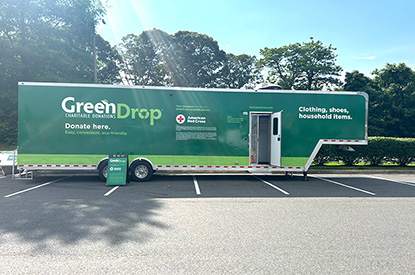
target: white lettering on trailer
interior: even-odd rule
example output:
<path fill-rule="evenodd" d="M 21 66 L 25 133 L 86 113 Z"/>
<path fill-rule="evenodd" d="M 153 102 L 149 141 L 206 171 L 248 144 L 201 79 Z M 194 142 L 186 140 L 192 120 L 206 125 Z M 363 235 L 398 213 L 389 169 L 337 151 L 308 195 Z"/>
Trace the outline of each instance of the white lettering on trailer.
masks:
<path fill-rule="evenodd" d="M 67 97 L 62 100 L 61 105 L 62 110 L 66 112 L 65 117 L 70 118 L 70 117 L 81 118 L 90 118 L 90 114 L 94 118 L 99 118 L 124 119 L 128 118 L 135 119 L 149 120 L 152 127 L 155 123 L 155 121 L 162 117 L 162 110 L 158 109 L 136 108 L 132 108 L 128 105 L 124 103 L 108 103 L 108 100 L 104 99 L 97 103 L 87 102 L 77 102 L 75 97 Z M 196 124 L 197 123 L 205 123 L 205 120 L 197 120 Z"/>
<path fill-rule="evenodd" d="M 65 123 L 65 129 L 89 129 L 92 127 L 88 124 L 75 124 Z"/>
<path fill-rule="evenodd" d="M 73 97 L 67 97 L 62 101 L 61 105 L 62 109 L 67 113 L 74 113 L 75 111 L 75 109 L 73 105 L 71 105 L 71 106 L 69 109 L 66 107 L 66 103 L 69 101 L 75 101 L 75 98 Z"/>
<path fill-rule="evenodd" d="M 312 112 L 323 113 L 323 114 L 327 113 L 327 109 L 326 108 L 316 107 L 308 107 L 302 106 L 300 107 L 299 108 L 299 112 Z"/>
<path fill-rule="evenodd" d="M 100 102 L 96 104 L 95 107 L 95 112 L 99 114 L 103 114 L 104 112 L 105 107 L 103 103 Z"/>
<path fill-rule="evenodd" d="M 98 114 L 103 114 L 104 112 L 107 114 L 115 114 L 115 111 L 116 107 L 114 103 L 109 103 L 105 100 L 100 100 L 102 101 L 95 104 L 94 104 L 90 102 L 76 102 L 74 97 L 67 97 L 62 101 L 61 105 L 62 109 L 67 113 L 81 113 L 81 110 L 82 112 L 90 114 L 94 112 Z"/>

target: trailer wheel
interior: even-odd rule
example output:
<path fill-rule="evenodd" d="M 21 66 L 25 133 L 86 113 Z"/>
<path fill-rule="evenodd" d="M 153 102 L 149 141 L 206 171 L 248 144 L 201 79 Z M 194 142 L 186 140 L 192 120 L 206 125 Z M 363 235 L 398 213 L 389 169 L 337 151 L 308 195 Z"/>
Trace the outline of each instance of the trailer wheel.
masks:
<path fill-rule="evenodd" d="M 102 161 L 98 168 L 98 175 L 101 181 L 106 182 L 107 178 L 107 172 L 108 164 L 108 160 L 103 160 L 105 161 Z"/>
<path fill-rule="evenodd" d="M 152 167 L 151 166 L 148 162 L 142 161 L 137 161 L 132 164 L 130 169 L 132 178 L 135 181 L 147 181 L 152 177 L 153 171 Z"/>

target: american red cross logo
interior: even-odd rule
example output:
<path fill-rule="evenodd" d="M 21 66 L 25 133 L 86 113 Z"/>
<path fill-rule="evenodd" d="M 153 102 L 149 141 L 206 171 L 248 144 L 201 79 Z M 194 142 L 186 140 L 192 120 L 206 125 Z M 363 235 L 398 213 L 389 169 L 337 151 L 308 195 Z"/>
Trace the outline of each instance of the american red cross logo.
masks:
<path fill-rule="evenodd" d="M 185 116 L 181 114 L 180 114 L 176 116 L 176 119 L 177 123 L 182 124 L 185 122 Z"/>

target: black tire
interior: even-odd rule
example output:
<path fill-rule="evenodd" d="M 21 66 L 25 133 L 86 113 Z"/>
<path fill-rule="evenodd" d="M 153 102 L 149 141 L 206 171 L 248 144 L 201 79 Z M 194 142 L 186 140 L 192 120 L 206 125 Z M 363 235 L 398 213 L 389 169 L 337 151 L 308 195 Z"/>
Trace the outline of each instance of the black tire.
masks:
<path fill-rule="evenodd" d="M 144 161 L 137 161 L 132 164 L 130 169 L 131 175 L 132 180 L 140 182 L 147 181 L 152 177 L 153 171 L 152 167 L 151 166 L 148 162 Z"/>
<path fill-rule="evenodd" d="M 101 162 L 98 168 L 98 175 L 101 181 L 106 182 L 107 178 L 107 172 L 108 164 L 108 160 L 105 160 Z"/>

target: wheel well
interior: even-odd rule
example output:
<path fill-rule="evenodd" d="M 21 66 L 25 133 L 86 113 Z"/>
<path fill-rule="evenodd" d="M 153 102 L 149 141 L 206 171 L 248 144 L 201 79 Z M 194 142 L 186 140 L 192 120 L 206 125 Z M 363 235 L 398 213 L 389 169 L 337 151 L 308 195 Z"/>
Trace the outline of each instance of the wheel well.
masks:
<path fill-rule="evenodd" d="M 96 167 L 97 171 L 98 170 L 100 166 L 104 161 L 108 161 L 108 157 L 101 159 L 98 163 Z"/>
<path fill-rule="evenodd" d="M 154 172 L 155 170 L 153 163 L 149 160 L 145 158 L 137 158 L 133 160 L 130 163 L 130 167 L 134 165 L 133 164 L 137 163 L 138 162 L 147 162 L 152 168 Z"/>
<path fill-rule="evenodd" d="M 132 160 L 129 164 L 129 166 L 132 166 L 134 163 L 139 162 L 147 162 L 152 168 L 154 172 L 156 170 L 152 162 L 149 160 L 145 158 L 136 158 Z M 108 161 L 109 158 L 107 157 L 102 159 L 98 162 L 98 163 L 96 167 L 97 171 L 99 169 L 100 165 L 106 161 Z"/>

